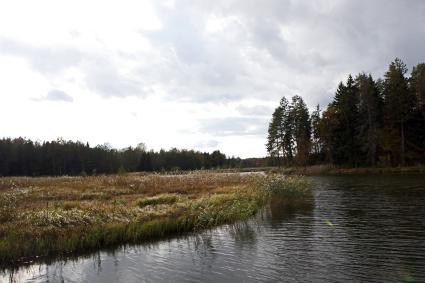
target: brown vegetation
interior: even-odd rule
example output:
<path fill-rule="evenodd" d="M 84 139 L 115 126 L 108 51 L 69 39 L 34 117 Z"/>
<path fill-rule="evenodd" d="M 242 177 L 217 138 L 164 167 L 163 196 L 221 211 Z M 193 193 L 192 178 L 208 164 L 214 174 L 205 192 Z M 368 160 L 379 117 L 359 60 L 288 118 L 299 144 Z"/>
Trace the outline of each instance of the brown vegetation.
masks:
<path fill-rule="evenodd" d="M 128 243 L 136 243 L 149 238 L 155 238 L 170 234 L 191 231 L 250 217 L 262 207 L 272 187 L 274 192 L 277 186 L 283 186 L 284 178 L 270 182 L 270 178 L 261 174 L 217 173 L 204 173 L 182 175 L 130 174 L 126 175 L 79 177 L 52 177 L 34 178 L 20 177 L 0 178 L 0 263 L 7 264 L 28 258 L 41 257 L 91 250 L 113 245 Z M 287 183 L 297 185 L 299 181 Z"/>

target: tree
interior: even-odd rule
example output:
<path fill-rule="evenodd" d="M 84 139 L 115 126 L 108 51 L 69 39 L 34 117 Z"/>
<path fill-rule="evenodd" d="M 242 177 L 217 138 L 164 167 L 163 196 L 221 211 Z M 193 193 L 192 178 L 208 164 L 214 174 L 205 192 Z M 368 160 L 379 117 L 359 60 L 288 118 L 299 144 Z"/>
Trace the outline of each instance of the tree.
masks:
<path fill-rule="evenodd" d="M 294 132 L 292 105 L 289 104 L 288 100 L 284 97 L 281 98 L 279 107 L 282 109 L 282 114 L 281 119 L 282 119 L 278 128 L 278 135 L 280 135 L 280 140 L 281 144 L 280 146 L 284 162 L 288 165 L 292 163 L 294 155 L 294 147 L 293 130 Z"/>
<path fill-rule="evenodd" d="M 280 138 L 281 138 L 280 129 L 282 121 L 282 109 L 279 105 L 274 111 L 272 115 L 272 118 L 269 124 L 268 130 L 268 134 L 266 147 L 267 151 L 270 156 L 272 160 L 273 166 L 276 161 L 279 166 L 280 164 L 281 150 L 281 142 Z"/>
<path fill-rule="evenodd" d="M 331 104 L 334 111 L 334 119 L 336 120 L 331 122 L 330 129 L 330 149 L 332 156 L 332 160 L 337 164 L 346 164 L 352 166 L 358 165 L 359 161 L 358 155 L 359 149 L 359 143 L 357 138 L 358 124 L 358 90 L 353 78 L 349 74 L 346 84 L 340 83 L 336 92 L 334 100 Z"/>
<path fill-rule="evenodd" d="M 389 66 L 389 68 L 385 75 L 383 96 L 384 100 L 384 139 L 386 139 L 387 152 L 389 153 L 392 164 L 398 164 L 405 165 L 406 147 L 405 133 L 406 125 L 411 113 L 413 100 L 408 88 L 408 81 L 405 75 L 407 71 L 407 67 L 400 59 L 396 58 Z"/>
<path fill-rule="evenodd" d="M 297 165 L 306 165 L 308 161 L 311 148 L 311 128 L 309 112 L 307 107 L 305 103 L 301 97 L 296 95 L 292 97 L 291 111 L 290 116 L 292 119 L 292 124 L 290 128 L 292 131 L 293 138 L 295 145 L 295 160 Z"/>
<path fill-rule="evenodd" d="M 411 75 L 410 86 L 411 84 L 411 89 L 416 99 L 417 105 L 416 103 L 416 108 L 423 116 L 425 120 L 425 63 L 421 63 L 413 67 Z"/>
<path fill-rule="evenodd" d="M 143 171 L 147 171 L 148 172 L 153 170 L 151 155 L 152 154 L 146 151 L 144 149 L 141 153 L 140 157 L 139 170 Z"/>
<path fill-rule="evenodd" d="M 273 113 L 271 121 L 269 124 L 268 133 L 268 140 L 266 146 L 269 154 L 273 161 L 276 161 L 279 166 L 282 162 L 288 165 L 293 161 L 294 151 L 293 126 L 293 116 L 292 107 L 286 98 L 282 97 L 278 106 Z"/>
<path fill-rule="evenodd" d="M 310 120 L 311 122 L 311 136 L 312 150 L 312 154 L 314 158 L 314 162 L 322 161 L 323 157 L 322 158 L 323 150 L 323 139 L 321 135 L 321 130 L 320 126 L 321 122 L 321 112 L 320 107 L 321 106 L 317 105 L 315 110 L 312 112 Z"/>
<path fill-rule="evenodd" d="M 378 130 L 381 124 L 382 106 L 382 98 L 380 94 L 378 86 L 370 74 L 361 73 L 356 78 L 356 83 L 359 94 L 359 120 L 358 139 L 361 146 L 360 146 L 363 162 L 365 164 L 375 166 L 377 160 L 378 138 Z"/>

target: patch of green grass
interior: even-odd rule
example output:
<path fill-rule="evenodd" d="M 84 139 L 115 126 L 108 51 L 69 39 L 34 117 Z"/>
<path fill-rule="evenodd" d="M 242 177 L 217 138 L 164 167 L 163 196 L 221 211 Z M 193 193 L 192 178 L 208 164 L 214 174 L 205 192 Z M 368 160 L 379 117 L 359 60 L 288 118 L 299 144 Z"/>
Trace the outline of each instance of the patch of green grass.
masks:
<path fill-rule="evenodd" d="M 145 198 L 138 201 L 138 206 L 142 208 L 149 205 L 153 205 L 151 206 L 162 204 L 173 204 L 177 202 L 179 198 L 177 195 L 173 194 L 162 194 L 157 196 Z"/>

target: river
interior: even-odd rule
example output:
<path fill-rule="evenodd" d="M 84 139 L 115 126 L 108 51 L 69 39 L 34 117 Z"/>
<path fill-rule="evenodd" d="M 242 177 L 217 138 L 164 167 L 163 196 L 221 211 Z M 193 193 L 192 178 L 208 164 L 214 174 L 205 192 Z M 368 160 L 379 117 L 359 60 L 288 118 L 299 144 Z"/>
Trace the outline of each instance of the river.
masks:
<path fill-rule="evenodd" d="M 350 176 L 310 177 L 314 187 L 314 195 L 310 205 L 297 209 L 289 209 L 276 202 L 249 221 L 221 227 L 199 233 L 143 245 L 122 248 L 112 251 L 101 251 L 92 255 L 46 263 L 40 263 L 1 272 L 0 281 L 9 282 L 278 282 L 425 282 L 425 175 L 378 175 L 374 176 Z"/>

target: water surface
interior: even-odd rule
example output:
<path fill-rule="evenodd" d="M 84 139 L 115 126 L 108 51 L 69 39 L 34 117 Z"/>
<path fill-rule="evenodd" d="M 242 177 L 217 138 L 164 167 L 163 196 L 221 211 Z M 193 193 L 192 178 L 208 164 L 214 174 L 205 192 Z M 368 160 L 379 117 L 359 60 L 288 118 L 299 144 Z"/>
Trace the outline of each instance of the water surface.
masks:
<path fill-rule="evenodd" d="M 96 254 L 71 260 L 32 265 L 0 273 L 0 280 L 7 282 L 186 282 L 283 282 L 425 282 L 425 176 L 417 175 L 392 176 L 355 176 L 313 177 L 314 196 L 309 205 L 297 210 L 289 209 L 276 202 L 248 222 L 225 226 L 195 234 L 140 246 L 121 248 L 112 252 L 103 251 Z"/>

